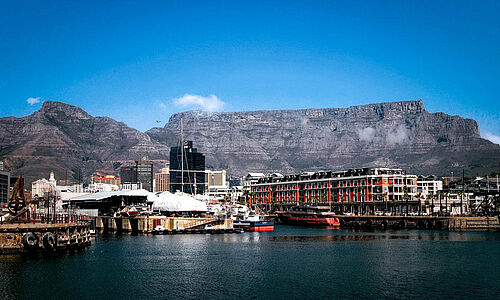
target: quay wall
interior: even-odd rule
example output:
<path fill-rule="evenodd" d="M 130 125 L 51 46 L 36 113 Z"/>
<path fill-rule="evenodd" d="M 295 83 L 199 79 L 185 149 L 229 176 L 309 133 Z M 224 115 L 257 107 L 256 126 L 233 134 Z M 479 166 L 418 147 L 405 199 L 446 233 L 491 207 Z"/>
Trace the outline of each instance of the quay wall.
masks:
<path fill-rule="evenodd" d="M 451 230 L 500 230 L 500 225 L 498 217 L 454 217 L 449 219 L 449 224 L 448 229 Z"/>
<path fill-rule="evenodd" d="M 341 228 L 383 228 L 403 229 L 407 228 L 424 229 L 451 230 L 500 230 L 500 223 L 498 217 L 445 217 L 423 216 L 351 216 L 339 215 L 334 217 L 340 218 Z"/>
<path fill-rule="evenodd" d="M 180 230 L 189 228 L 195 226 L 202 226 L 210 223 L 213 229 L 233 229 L 233 220 L 228 219 L 217 222 L 217 218 L 185 218 L 177 217 L 155 216 L 120 217 L 99 216 L 95 218 L 96 229 L 106 231 L 129 232 L 146 233 L 152 231 L 157 226 L 162 226 L 168 230 Z"/>

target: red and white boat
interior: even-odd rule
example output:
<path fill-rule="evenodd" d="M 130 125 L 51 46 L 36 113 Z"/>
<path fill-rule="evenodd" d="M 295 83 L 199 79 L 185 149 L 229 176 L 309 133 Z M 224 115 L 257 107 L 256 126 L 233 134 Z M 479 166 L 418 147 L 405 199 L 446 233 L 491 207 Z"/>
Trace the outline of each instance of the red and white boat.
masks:
<path fill-rule="evenodd" d="M 286 211 L 276 211 L 277 216 L 280 223 L 291 225 L 305 226 L 316 227 L 333 228 L 335 229 L 340 227 L 340 223 L 339 219 L 333 216 L 334 214 L 326 209 L 325 208 L 309 206 L 296 206 Z"/>
<path fill-rule="evenodd" d="M 127 216 L 131 217 L 132 216 L 136 216 L 140 215 L 140 212 L 134 207 L 128 207 L 128 206 L 126 207 L 120 211 L 120 214 L 123 216 Z"/>

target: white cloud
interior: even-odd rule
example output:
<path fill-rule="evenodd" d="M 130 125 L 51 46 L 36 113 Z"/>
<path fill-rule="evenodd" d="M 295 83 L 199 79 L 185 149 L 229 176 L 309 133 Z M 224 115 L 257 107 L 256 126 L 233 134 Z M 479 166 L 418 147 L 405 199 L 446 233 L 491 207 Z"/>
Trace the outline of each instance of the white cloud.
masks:
<path fill-rule="evenodd" d="M 363 129 L 358 129 L 358 132 L 359 138 L 361 141 L 370 142 L 374 139 L 376 131 L 374 128 L 371 127 L 367 127 Z"/>
<path fill-rule="evenodd" d="M 400 144 L 407 142 L 409 138 L 407 129 L 402 125 L 400 125 L 395 128 L 390 129 L 387 134 L 386 138 L 386 142 L 391 145 Z"/>
<path fill-rule="evenodd" d="M 212 94 L 207 97 L 197 95 L 185 94 L 184 96 L 177 98 L 173 100 L 175 105 L 183 108 L 190 107 L 195 107 L 205 111 L 212 112 L 219 111 L 223 109 L 225 103 L 216 96 Z"/>
<path fill-rule="evenodd" d="M 498 136 L 488 131 L 481 129 L 480 130 L 480 135 L 481 137 L 490 141 L 496 144 L 500 145 L 500 136 Z"/>
<path fill-rule="evenodd" d="M 42 98 L 38 97 L 30 97 L 27 99 L 27 103 L 31 105 L 33 105 L 40 102 L 41 101 L 40 99 Z"/>
<path fill-rule="evenodd" d="M 162 102 L 161 102 L 158 104 L 161 109 L 163 110 L 167 110 L 168 108 L 166 104 Z"/>

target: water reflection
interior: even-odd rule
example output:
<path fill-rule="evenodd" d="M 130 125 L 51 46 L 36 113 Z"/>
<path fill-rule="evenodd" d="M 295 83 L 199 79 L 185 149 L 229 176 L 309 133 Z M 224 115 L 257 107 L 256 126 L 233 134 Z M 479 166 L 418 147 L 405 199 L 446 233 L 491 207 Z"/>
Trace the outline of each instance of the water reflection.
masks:
<path fill-rule="evenodd" d="M 500 241 L 500 234 L 478 234 L 445 233 L 439 232 L 435 233 L 429 232 L 420 233 L 410 232 L 412 233 L 383 234 L 385 233 L 373 234 L 350 234 L 328 235 L 306 235 L 294 236 L 288 235 L 267 237 L 267 241 L 278 242 L 322 242 L 361 241 L 388 240 L 416 240 L 439 241 L 463 241 L 467 242 L 474 241 L 491 241 L 493 240 Z"/>
<path fill-rule="evenodd" d="M 302 298 L 417 298 L 476 297 L 492 298 L 500 292 L 500 277 L 496 275 L 500 264 L 500 234 L 496 232 L 455 232 L 406 230 L 370 231 L 326 230 L 276 225 L 275 232 L 209 235 L 166 235 L 162 236 L 118 234 L 99 235 L 90 248 L 81 252 L 50 257 L 0 256 L 0 299 L 61 298 L 113 299 L 118 298 L 245 298 L 264 299 L 272 297 L 297 299 Z"/>

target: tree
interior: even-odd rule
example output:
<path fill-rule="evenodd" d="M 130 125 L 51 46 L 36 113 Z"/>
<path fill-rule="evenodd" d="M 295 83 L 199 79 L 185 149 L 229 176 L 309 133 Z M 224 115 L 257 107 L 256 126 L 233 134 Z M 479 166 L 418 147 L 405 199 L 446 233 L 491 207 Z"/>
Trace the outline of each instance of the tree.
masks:
<path fill-rule="evenodd" d="M 427 199 L 431 201 L 431 213 L 435 212 L 434 211 L 434 206 L 435 208 L 434 201 L 436 198 L 434 194 L 432 193 L 428 195 L 427 194 Z"/>
<path fill-rule="evenodd" d="M 403 198 L 404 201 L 405 199 L 406 210 L 406 214 L 408 214 L 408 202 L 410 199 L 411 198 L 408 193 L 408 188 L 405 186 L 403 189 L 404 193 Z"/>
<path fill-rule="evenodd" d="M 383 200 L 385 203 L 385 212 L 387 212 L 388 208 L 388 194 L 387 192 L 383 192 L 382 195 Z"/>
<path fill-rule="evenodd" d="M 417 200 L 418 198 L 419 204 L 419 215 L 421 214 L 422 206 L 422 202 L 421 200 L 423 199 L 423 195 L 419 192 L 416 196 Z"/>
<path fill-rule="evenodd" d="M 445 199 L 445 210 L 447 214 L 448 212 L 448 199 L 449 193 L 447 192 L 443 192 L 442 194 Z"/>

